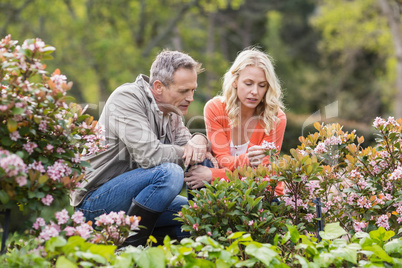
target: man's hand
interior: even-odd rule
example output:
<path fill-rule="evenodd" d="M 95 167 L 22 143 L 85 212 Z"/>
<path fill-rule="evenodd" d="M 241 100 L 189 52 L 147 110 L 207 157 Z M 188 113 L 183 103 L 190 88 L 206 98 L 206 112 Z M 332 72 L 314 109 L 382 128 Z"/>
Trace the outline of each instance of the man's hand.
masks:
<path fill-rule="evenodd" d="M 184 175 L 184 180 L 186 183 L 188 188 L 191 189 L 196 189 L 204 186 L 204 181 L 211 183 L 212 179 L 212 174 L 211 170 L 207 167 L 199 165 L 195 165 L 190 168 Z"/>
<path fill-rule="evenodd" d="M 258 146 L 256 145 L 254 146 L 253 146 L 248 149 L 247 156 L 252 167 L 256 167 L 261 164 L 263 159 L 266 155 L 265 154 L 265 150 L 262 146 Z"/>
<path fill-rule="evenodd" d="M 200 135 L 194 135 L 187 143 L 184 147 L 184 152 L 183 156 L 184 162 L 185 167 L 187 167 L 191 164 L 195 164 L 203 162 L 206 157 L 207 149 L 208 145 L 208 141 L 204 136 Z"/>

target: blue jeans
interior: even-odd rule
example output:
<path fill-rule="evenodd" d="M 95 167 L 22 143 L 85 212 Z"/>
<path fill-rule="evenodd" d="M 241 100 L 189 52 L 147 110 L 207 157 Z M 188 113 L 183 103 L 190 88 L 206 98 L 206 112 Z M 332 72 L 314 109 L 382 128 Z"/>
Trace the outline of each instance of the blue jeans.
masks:
<path fill-rule="evenodd" d="M 179 238 L 187 235 L 181 232 L 181 223 L 173 219 L 177 213 L 181 210 L 182 206 L 188 204 L 187 198 L 178 195 L 182 189 L 184 181 L 184 174 L 183 170 L 179 165 L 171 163 L 165 163 L 149 169 L 144 169 L 140 168 L 126 172 L 110 180 L 95 190 L 89 193 L 80 205 L 76 209 L 82 211 L 87 221 L 89 220 L 94 221 L 95 218 L 105 213 L 109 213 L 113 211 L 117 212 L 122 210 L 127 212 L 131 205 L 133 199 L 142 206 L 153 212 L 158 212 L 162 213 L 159 217 L 155 227 L 177 226 L 177 234 Z"/>

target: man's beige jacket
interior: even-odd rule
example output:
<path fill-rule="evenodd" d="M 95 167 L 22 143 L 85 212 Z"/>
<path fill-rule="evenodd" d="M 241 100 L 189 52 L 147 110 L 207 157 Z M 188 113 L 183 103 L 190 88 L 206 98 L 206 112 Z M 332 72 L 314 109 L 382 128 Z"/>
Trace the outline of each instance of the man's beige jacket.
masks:
<path fill-rule="evenodd" d="M 174 113 L 170 113 L 164 116 L 158 107 L 151 92 L 148 77 L 144 75 L 139 75 L 134 83 L 127 83 L 117 88 L 111 95 L 107 101 L 100 117 L 99 122 L 104 129 L 105 144 L 107 149 L 99 153 L 88 156 L 85 160 L 90 161 L 91 169 L 87 172 L 85 180 L 82 184 L 82 189 L 71 192 L 71 205 L 75 207 L 81 203 L 86 194 L 113 178 L 132 169 L 140 168 L 150 168 L 166 162 L 182 164 L 183 146 L 191 139 L 190 131 L 185 127 L 181 116 Z"/>

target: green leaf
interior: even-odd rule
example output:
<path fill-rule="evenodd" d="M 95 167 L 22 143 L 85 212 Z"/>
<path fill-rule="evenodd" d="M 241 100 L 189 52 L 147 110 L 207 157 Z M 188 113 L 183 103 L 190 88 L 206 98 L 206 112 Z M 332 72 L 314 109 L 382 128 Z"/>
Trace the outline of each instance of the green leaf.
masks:
<path fill-rule="evenodd" d="M 216 263 L 215 264 L 216 266 L 214 267 L 219 268 L 230 268 L 231 266 L 231 264 L 230 264 L 225 261 L 221 259 L 217 259 Z"/>
<path fill-rule="evenodd" d="M 106 258 L 105 258 L 102 256 L 95 253 L 89 252 L 76 252 L 76 254 L 77 256 L 88 260 L 92 260 L 99 263 L 104 264 L 106 264 L 107 263 Z"/>
<path fill-rule="evenodd" d="M 1 138 L 1 142 L 3 146 L 7 147 L 11 146 L 13 142 L 12 141 L 9 137 L 10 136 L 4 136 Z"/>
<path fill-rule="evenodd" d="M 379 245 L 375 244 L 373 244 L 372 247 L 365 248 L 365 250 L 367 250 L 372 251 L 374 256 L 382 260 L 383 261 L 390 262 L 388 263 L 393 263 L 393 258 L 390 257 Z"/>
<path fill-rule="evenodd" d="M 12 108 L 12 110 L 11 110 L 13 115 L 20 115 L 24 113 L 24 109 L 23 108 L 19 108 L 16 107 Z"/>
<path fill-rule="evenodd" d="M 263 263 L 267 266 L 269 266 L 270 265 L 272 260 L 277 256 L 277 253 L 265 245 L 261 246 L 258 246 L 256 242 L 252 242 L 254 243 L 250 243 L 245 249 L 245 252 L 250 255 L 253 256 Z"/>
<path fill-rule="evenodd" d="M 245 232 L 236 232 L 234 233 L 229 236 L 228 235 L 228 239 L 236 239 L 242 236 Z"/>
<path fill-rule="evenodd" d="M 330 240 L 338 238 L 348 233 L 341 227 L 340 226 L 339 222 L 334 222 L 336 223 L 331 223 L 327 224 L 324 228 L 324 231 L 320 231 L 319 233 L 322 238 L 328 240 Z"/>
<path fill-rule="evenodd" d="M 298 231 L 296 227 L 291 225 L 287 225 L 289 224 L 286 225 L 290 233 L 290 238 L 292 242 L 296 244 L 298 241 L 300 236 Z"/>
<path fill-rule="evenodd" d="M 7 122 L 7 127 L 9 132 L 11 133 L 17 130 L 18 126 L 18 124 L 15 120 L 11 119 L 8 119 Z"/>
<path fill-rule="evenodd" d="M 89 251 L 95 254 L 97 254 L 105 258 L 109 261 L 110 261 L 111 257 L 114 256 L 114 251 L 116 250 L 117 246 L 109 245 L 94 245 L 89 248 Z"/>
<path fill-rule="evenodd" d="M 389 254 L 396 253 L 400 253 L 402 256 L 402 240 L 400 239 L 394 239 L 384 245 L 384 250 Z"/>
<path fill-rule="evenodd" d="M 0 190 L 0 200 L 2 204 L 7 204 L 9 201 L 9 197 L 7 193 L 3 190 Z"/>
<path fill-rule="evenodd" d="M 74 263 L 69 260 L 64 256 L 61 256 L 57 259 L 56 264 L 56 268 L 77 268 L 78 266 L 78 265 Z"/>
<path fill-rule="evenodd" d="M 376 230 L 372 231 L 369 233 L 371 238 L 380 245 L 383 245 L 383 242 L 387 241 L 395 235 L 395 232 L 391 231 L 386 231 L 385 228 L 381 227 Z"/>
<path fill-rule="evenodd" d="M 357 263 L 357 251 L 353 249 L 347 248 L 338 248 L 334 250 L 331 250 L 331 254 L 335 255 L 334 256 L 355 264 Z"/>
<path fill-rule="evenodd" d="M 151 247 L 143 251 L 139 254 L 135 256 L 134 257 L 137 265 L 140 267 L 164 268 L 166 267 L 165 256 L 164 251 L 160 248 Z"/>
<path fill-rule="evenodd" d="M 45 247 L 46 251 L 55 252 L 57 247 L 62 247 L 67 244 L 67 240 L 60 236 L 57 237 L 53 237 L 48 240 L 45 245 Z"/>

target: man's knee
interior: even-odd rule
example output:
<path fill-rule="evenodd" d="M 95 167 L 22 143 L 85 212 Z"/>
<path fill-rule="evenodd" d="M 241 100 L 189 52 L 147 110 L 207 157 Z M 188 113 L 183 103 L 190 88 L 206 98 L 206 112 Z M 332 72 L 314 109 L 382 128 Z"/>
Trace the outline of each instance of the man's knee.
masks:
<path fill-rule="evenodd" d="M 179 189 L 183 188 L 184 178 L 184 173 L 183 169 L 179 165 L 172 163 L 164 163 L 159 166 L 160 171 L 164 176 L 169 183 L 169 187 L 170 186 L 174 189 L 178 188 Z"/>

